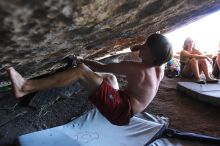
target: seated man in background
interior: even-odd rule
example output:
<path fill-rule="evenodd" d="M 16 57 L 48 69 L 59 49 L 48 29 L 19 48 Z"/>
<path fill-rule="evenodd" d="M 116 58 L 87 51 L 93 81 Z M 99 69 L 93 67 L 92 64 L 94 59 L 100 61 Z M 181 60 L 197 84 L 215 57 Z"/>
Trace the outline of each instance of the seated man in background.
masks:
<path fill-rule="evenodd" d="M 209 83 L 216 83 L 219 81 L 217 80 L 212 78 L 209 73 L 208 69 L 208 65 L 207 61 L 212 62 L 210 58 L 205 55 L 202 54 L 199 50 L 195 49 L 195 45 L 194 41 L 190 38 L 187 38 L 184 42 L 183 48 L 181 52 L 180 53 L 181 74 L 183 76 L 190 77 L 194 76 L 197 83 L 201 84 L 205 84 L 205 81 L 204 81 L 200 78 L 200 74 L 203 72 L 206 78 L 206 82 Z"/>
<path fill-rule="evenodd" d="M 219 49 L 216 56 L 213 58 L 213 69 L 212 74 L 213 74 L 215 78 L 220 78 L 220 41 L 219 43 Z"/>
<path fill-rule="evenodd" d="M 104 64 L 90 60 L 81 60 L 82 64 L 79 64 L 74 68 L 40 79 L 28 80 L 24 78 L 12 67 L 8 67 L 8 72 L 12 82 L 14 93 L 17 98 L 20 98 L 30 93 L 56 87 L 67 86 L 78 81 L 88 90 L 90 95 L 89 99 L 110 122 L 117 125 L 125 125 L 129 123 L 129 120 L 134 114 L 142 112 L 146 108 L 156 95 L 160 82 L 164 75 L 164 69 L 160 66 L 171 59 L 173 53 L 171 45 L 165 36 L 158 34 L 153 34 L 149 36 L 144 44 L 136 46 L 131 49 L 133 51 L 139 50 L 139 56 L 142 60 L 142 62 L 133 62 L 125 61 L 117 63 Z M 118 84 L 116 77 L 112 74 L 102 73 L 107 72 L 118 74 L 122 74 L 126 76 L 128 81 L 128 84 L 125 90 L 120 90 Z M 100 73 L 93 72 L 89 67 L 94 69 Z"/>

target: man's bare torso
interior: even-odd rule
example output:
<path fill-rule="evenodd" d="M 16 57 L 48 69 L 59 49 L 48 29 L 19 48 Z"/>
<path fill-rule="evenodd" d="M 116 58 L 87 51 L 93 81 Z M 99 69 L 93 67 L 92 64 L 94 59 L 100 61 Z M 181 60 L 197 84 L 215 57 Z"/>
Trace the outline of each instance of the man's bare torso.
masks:
<path fill-rule="evenodd" d="M 128 85 L 126 89 L 125 90 L 131 97 L 131 102 L 132 108 L 134 113 L 138 113 L 144 110 L 152 100 L 156 94 L 158 89 L 159 84 L 163 77 L 164 73 L 162 69 L 162 67 L 146 67 L 148 66 L 142 63 L 140 63 L 135 65 L 134 70 L 135 71 L 128 75 L 127 74 Z"/>

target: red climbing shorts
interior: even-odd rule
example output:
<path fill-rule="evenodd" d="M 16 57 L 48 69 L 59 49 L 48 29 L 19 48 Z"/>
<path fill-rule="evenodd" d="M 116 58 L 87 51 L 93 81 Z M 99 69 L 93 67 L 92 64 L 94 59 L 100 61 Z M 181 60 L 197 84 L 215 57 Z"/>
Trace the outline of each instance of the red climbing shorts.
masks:
<path fill-rule="evenodd" d="M 102 114 L 113 124 L 121 126 L 123 125 L 127 125 L 128 124 L 130 119 L 133 115 L 132 107 L 131 106 L 130 101 L 130 97 L 124 92 L 120 90 L 115 89 L 105 80 L 104 79 L 102 83 L 99 87 L 94 93 L 94 94 L 89 97 L 90 101 L 95 105 L 100 112 Z"/>

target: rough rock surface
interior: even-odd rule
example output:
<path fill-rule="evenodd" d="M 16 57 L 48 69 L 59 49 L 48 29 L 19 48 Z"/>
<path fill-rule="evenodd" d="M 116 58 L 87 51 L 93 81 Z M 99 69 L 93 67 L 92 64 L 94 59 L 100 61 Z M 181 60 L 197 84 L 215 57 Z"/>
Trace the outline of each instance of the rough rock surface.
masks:
<path fill-rule="evenodd" d="M 146 36 L 157 31 L 166 32 L 197 19 L 220 8 L 220 0 L 168 0 L 164 1 L 158 0 L 108 0 L 78 0 L 74 1 L 70 0 L 1 0 L 0 3 L 0 65 L 0 74 L 5 76 L 4 66 L 8 63 L 12 64 L 17 70 L 21 72 L 27 77 L 35 76 L 46 73 L 58 65 L 61 65 L 58 62 L 68 55 L 74 54 L 79 55 L 85 58 L 94 58 L 109 53 L 113 53 L 133 45 L 143 42 Z"/>
<path fill-rule="evenodd" d="M 87 58 L 95 59 L 109 53 L 113 54 L 118 51 L 123 49 L 143 42 L 146 36 L 157 31 L 166 32 L 199 18 L 220 8 L 220 0 L 154 0 L 110 0 L 77 0 L 79 1 L 66 0 L 0 0 L 0 80 L 7 80 L 6 72 L 3 68 L 8 63 L 12 64 L 21 74 L 28 78 L 51 72 L 65 64 L 62 60 L 67 56 L 74 54 Z M 10 92 L 0 93 L 0 145 L 12 145 L 16 137 L 23 134 L 56 126 L 66 123 L 73 117 L 79 116 L 84 112 L 89 110 L 93 107 L 87 100 L 87 92 L 76 85 L 71 85 L 69 87 L 49 90 L 30 95 L 35 98 L 25 100 L 20 102 Z M 170 79 L 164 78 L 159 89 L 157 96 L 146 110 L 155 114 L 161 114 L 170 118 L 172 127 L 182 130 L 191 131 L 199 133 L 203 133 L 214 136 L 220 136 L 219 125 L 220 121 L 219 112 L 219 108 L 200 103 L 176 92 L 175 86 L 178 79 Z M 122 88 L 126 85 L 123 75 L 117 77 Z M 123 60 L 123 56 L 121 56 L 114 61 Z M 28 101 L 30 101 L 30 106 L 26 106 Z M 133 58 L 127 56 L 126 60 Z M 112 61 L 112 58 L 107 61 Z"/>

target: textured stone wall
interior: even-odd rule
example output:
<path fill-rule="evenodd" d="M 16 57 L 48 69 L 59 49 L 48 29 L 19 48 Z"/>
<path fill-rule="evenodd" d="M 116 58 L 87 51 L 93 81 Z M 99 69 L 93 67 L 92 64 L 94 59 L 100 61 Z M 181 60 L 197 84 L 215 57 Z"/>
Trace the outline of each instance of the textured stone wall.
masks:
<path fill-rule="evenodd" d="M 10 63 L 26 77 L 36 76 L 50 71 L 54 68 L 60 65 L 61 60 L 67 56 L 74 54 L 87 58 L 96 58 L 108 53 L 113 53 L 133 45 L 143 42 L 148 35 L 157 31 L 166 32 L 174 29 L 199 18 L 220 8 L 220 0 L 0 0 L 0 7 L 0 72 L 1 78 L 5 78 L 5 72 L 3 68 L 5 64 Z"/>

